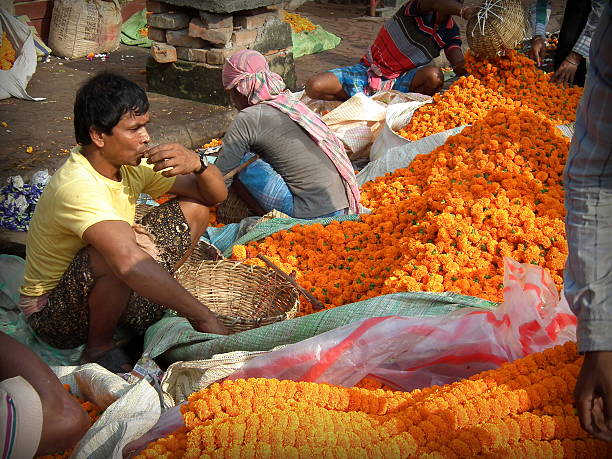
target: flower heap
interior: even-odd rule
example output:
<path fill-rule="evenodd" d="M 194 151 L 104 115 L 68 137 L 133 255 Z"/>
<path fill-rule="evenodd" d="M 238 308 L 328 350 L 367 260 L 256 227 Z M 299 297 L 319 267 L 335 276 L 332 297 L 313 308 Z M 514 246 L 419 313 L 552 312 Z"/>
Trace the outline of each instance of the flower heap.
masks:
<path fill-rule="evenodd" d="M 7 36 L 6 32 L 2 32 L 2 39 L 0 47 L 0 70 L 7 70 L 11 69 L 16 58 L 16 53 L 14 48 Z"/>
<path fill-rule="evenodd" d="M 176 458 L 259 457 L 282 458 L 337 457 L 400 458 L 529 457 L 606 457 L 612 454 L 612 445 L 595 439 L 582 430 L 574 410 L 572 393 L 582 358 L 577 354 L 575 343 L 569 342 L 452 384 L 433 387 L 408 393 L 332 386 L 325 384 L 258 379 L 227 381 L 192 394 L 182 409 L 185 425 L 179 432 L 150 444 L 137 458 Z"/>
<path fill-rule="evenodd" d="M 283 14 L 283 21 L 289 24 L 291 28 L 294 33 L 298 33 L 306 31 L 308 32 L 316 29 L 316 27 L 309 19 L 297 14 L 284 11 Z"/>
<path fill-rule="evenodd" d="M 531 263 L 548 268 L 556 284 L 561 288 L 563 268 L 567 252 L 564 225 L 562 174 L 569 143 L 550 122 L 530 112 L 515 112 L 499 109 L 468 127 L 429 154 L 417 156 L 408 168 L 397 170 L 364 185 L 362 191 L 362 203 L 374 212 L 356 221 L 333 222 L 325 227 L 319 224 L 294 226 L 291 230 L 278 232 L 261 241 L 235 247 L 233 257 L 250 263 L 260 253 L 298 273 L 298 281 L 329 308 L 385 294 L 408 291 L 451 291 L 495 301 L 503 300 L 503 257 L 508 256 L 522 263 Z M 306 314 L 312 312 L 308 304 L 304 304 Z"/>
<path fill-rule="evenodd" d="M 75 395 L 71 394 L 82 406 L 85 410 L 89 416 L 92 426 L 101 415 L 101 409 L 96 405 L 90 402 L 81 399 Z M 46 455 L 37 457 L 36 459 L 66 459 L 70 457 L 74 449 L 70 449 L 61 453 L 52 455 Z M 70 387 L 67 383 L 63 387 L 70 393 Z"/>
<path fill-rule="evenodd" d="M 434 95 L 434 103 L 425 105 L 416 111 L 408 124 L 399 130 L 398 134 L 412 141 L 449 129 L 472 123 L 484 117 L 491 109 L 504 108 L 510 110 L 521 110 L 530 109 L 548 118 L 555 124 L 565 124 L 575 121 L 576 108 L 582 92 L 582 88 L 565 88 L 550 82 L 547 74 L 536 68 L 532 60 L 516 51 L 509 51 L 507 55 L 493 59 L 477 60 L 468 52 L 466 56 L 466 66 L 471 75 L 459 79 L 445 92 Z"/>

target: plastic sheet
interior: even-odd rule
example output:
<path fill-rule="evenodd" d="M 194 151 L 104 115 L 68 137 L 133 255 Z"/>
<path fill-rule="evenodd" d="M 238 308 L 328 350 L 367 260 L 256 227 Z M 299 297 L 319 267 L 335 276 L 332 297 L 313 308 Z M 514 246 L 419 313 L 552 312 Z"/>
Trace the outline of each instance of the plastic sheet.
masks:
<path fill-rule="evenodd" d="M 556 287 L 547 271 L 537 266 L 518 263 L 505 258 L 505 302 L 492 312 L 469 308 L 460 309 L 443 316 L 418 318 L 393 316 L 369 318 L 319 335 L 304 341 L 253 359 L 232 375 L 231 379 L 258 377 L 326 383 L 350 387 L 369 375 L 398 389 L 407 390 L 449 383 L 489 369 L 497 368 L 502 364 L 575 338 L 576 319 L 564 299 L 560 299 Z"/>

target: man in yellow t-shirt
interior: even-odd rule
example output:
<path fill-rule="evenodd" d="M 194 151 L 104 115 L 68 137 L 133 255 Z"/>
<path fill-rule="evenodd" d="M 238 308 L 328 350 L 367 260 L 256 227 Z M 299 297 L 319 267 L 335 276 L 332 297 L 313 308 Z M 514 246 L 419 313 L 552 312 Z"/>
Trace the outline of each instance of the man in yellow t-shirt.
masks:
<path fill-rule="evenodd" d="M 195 153 L 177 144 L 165 144 L 150 148 L 146 125 L 149 120 L 149 102 L 143 90 L 132 82 L 118 75 L 103 73 L 87 81 L 77 93 L 74 108 L 75 135 L 79 145 L 54 175 L 41 196 L 31 222 L 26 244 L 26 267 L 21 292 L 20 306 L 30 325 L 42 340 L 57 348 L 71 348 L 86 344 L 82 362 L 94 361 L 117 371 L 125 369 L 126 356 L 113 342 L 114 332 L 120 324 L 141 335 L 169 307 L 190 320 L 200 332 L 226 333 L 225 329 L 210 311 L 174 280 L 169 273 L 205 230 L 209 219 L 208 206 L 217 204 L 226 198 L 227 192 L 221 173 L 215 166 L 209 165 Z M 135 224 L 135 204 L 140 193 L 147 193 L 156 198 L 166 192 L 178 196 L 151 211 Z"/>

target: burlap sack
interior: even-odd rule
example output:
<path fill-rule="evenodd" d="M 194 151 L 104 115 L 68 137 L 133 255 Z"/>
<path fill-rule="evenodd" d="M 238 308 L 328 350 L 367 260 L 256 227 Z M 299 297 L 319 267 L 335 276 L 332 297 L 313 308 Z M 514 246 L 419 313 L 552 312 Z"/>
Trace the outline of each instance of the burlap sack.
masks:
<path fill-rule="evenodd" d="M 105 53 L 114 51 L 119 47 L 122 21 L 121 8 L 118 0 L 55 0 L 54 4 L 49 36 L 49 43 L 54 55 L 73 59 L 85 56 L 90 53 Z"/>

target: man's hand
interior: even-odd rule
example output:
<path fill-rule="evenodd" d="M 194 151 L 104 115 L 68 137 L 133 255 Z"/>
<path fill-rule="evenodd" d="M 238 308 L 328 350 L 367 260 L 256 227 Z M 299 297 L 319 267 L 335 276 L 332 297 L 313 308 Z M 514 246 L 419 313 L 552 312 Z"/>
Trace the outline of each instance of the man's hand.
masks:
<path fill-rule="evenodd" d="M 535 61 L 539 67 L 541 66 L 546 52 L 546 42 L 543 36 L 537 35 L 532 38 L 531 43 L 531 48 L 528 53 L 529 57 Z"/>
<path fill-rule="evenodd" d="M 465 67 L 465 61 L 463 61 L 453 66 L 453 70 L 456 75 L 459 76 L 463 76 L 467 74 L 467 71 Z"/>
<path fill-rule="evenodd" d="M 209 320 L 195 321 L 191 323 L 197 331 L 204 333 L 209 333 L 223 335 L 228 335 L 229 333 L 228 329 L 216 318 L 212 318 Z"/>
<path fill-rule="evenodd" d="M 148 164 L 154 164 L 154 170 L 159 171 L 163 170 L 162 175 L 169 177 L 180 175 L 186 175 L 191 173 L 200 169 L 201 165 L 198 154 L 177 143 L 159 145 L 148 150 L 145 154 Z"/>
<path fill-rule="evenodd" d="M 612 441 L 612 351 L 600 352 L 587 352 L 578 377 L 574 393 L 580 421 L 583 428 L 596 437 L 608 442 Z"/>
<path fill-rule="evenodd" d="M 561 84 L 565 86 L 569 86 L 573 84 L 575 74 L 582 58 L 580 55 L 572 51 L 568 55 L 555 72 L 551 79 L 551 81 Z"/>
<path fill-rule="evenodd" d="M 460 13 L 460 18 L 461 16 L 464 20 L 468 21 L 477 13 L 478 9 L 479 8 L 473 7 L 468 7 L 466 8 L 461 8 Z"/>

